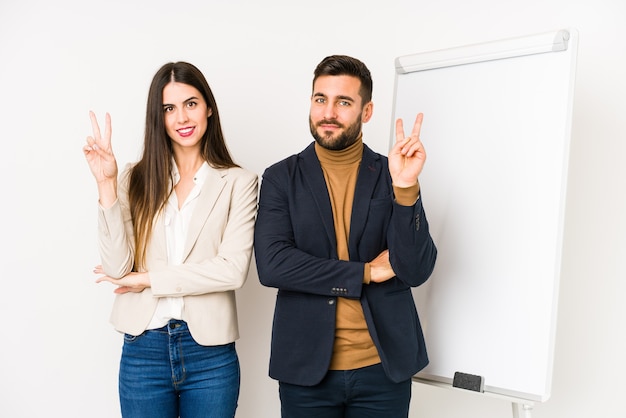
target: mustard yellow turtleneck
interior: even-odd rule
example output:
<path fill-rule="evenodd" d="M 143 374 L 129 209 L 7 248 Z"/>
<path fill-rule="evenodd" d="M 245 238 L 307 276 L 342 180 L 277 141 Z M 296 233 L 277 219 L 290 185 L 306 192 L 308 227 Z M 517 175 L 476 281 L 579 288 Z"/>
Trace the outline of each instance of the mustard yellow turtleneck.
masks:
<path fill-rule="evenodd" d="M 315 149 L 322 167 L 330 198 L 334 219 L 337 247 L 337 253 L 340 260 L 349 260 L 348 243 L 351 216 L 355 187 L 363 151 L 362 136 L 354 144 L 344 150 L 334 151 L 328 150 L 315 143 Z M 376 348 L 370 336 L 359 299 L 350 299 L 338 297 L 337 303 L 335 340 L 330 370 L 348 370 L 367 366 L 379 363 L 380 359 Z M 370 273 L 369 264 L 365 264 L 364 283 L 369 283 Z"/>

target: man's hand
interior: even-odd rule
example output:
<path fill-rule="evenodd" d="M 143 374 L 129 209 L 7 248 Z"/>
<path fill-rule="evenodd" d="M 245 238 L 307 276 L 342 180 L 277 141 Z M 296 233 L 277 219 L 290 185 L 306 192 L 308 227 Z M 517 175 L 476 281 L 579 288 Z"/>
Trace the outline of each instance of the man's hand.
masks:
<path fill-rule="evenodd" d="M 394 186 L 405 188 L 417 185 L 418 177 L 422 170 L 426 159 L 426 154 L 423 145 L 420 140 L 420 133 L 423 117 L 423 113 L 418 113 L 410 136 L 405 137 L 402 118 L 396 121 L 396 142 L 390 151 L 388 156 L 390 173 Z"/>
<path fill-rule="evenodd" d="M 385 250 L 378 255 L 375 259 L 370 262 L 370 282 L 379 283 L 383 282 L 395 277 L 395 273 L 392 268 L 389 261 L 389 250 Z"/>

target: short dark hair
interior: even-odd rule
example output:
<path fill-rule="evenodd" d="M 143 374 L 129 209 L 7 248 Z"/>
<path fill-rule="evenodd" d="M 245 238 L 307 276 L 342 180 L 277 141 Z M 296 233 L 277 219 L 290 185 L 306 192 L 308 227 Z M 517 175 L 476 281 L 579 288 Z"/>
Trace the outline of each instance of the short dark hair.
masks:
<path fill-rule="evenodd" d="M 314 72 L 313 86 L 318 77 L 327 75 L 334 76 L 346 75 L 355 77 L 359 79 L 361 83 L 361 87 L 359 93 L 363 101 L 363 105 L 371 101 L 372 96 L 373 84 L 371 73 L 364 63 L 357 59 L 346 55 L 331 55 L 323 59 L 317 66 Z"/>

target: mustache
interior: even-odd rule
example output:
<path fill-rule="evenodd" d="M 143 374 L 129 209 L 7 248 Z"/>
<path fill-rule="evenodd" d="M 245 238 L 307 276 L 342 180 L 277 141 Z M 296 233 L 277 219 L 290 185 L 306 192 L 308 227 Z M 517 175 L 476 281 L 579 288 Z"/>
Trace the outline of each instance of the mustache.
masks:
<path fill-rule="evenodd" d="M 335 119 L 325 119 L 318 122 L 317 122 L 316 126 L 327 125 L 335 125 L 341 128 L 345 127 Z"/>

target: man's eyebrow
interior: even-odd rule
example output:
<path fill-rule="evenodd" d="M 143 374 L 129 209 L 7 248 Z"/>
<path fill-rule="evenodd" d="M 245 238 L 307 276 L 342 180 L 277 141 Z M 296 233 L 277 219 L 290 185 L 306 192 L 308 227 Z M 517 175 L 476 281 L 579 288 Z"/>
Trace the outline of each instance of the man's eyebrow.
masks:
<path fill-rule="evenodd" d="M 340 95 L 335 97 L 337 98 L 335 99 L 341 100 L 345 100 L 353 102 L 356 101 L 350 96 Z M 324 93 L 318 92 L 317 92 L 312 95 L 315 97 L 327 97 Z"/>

